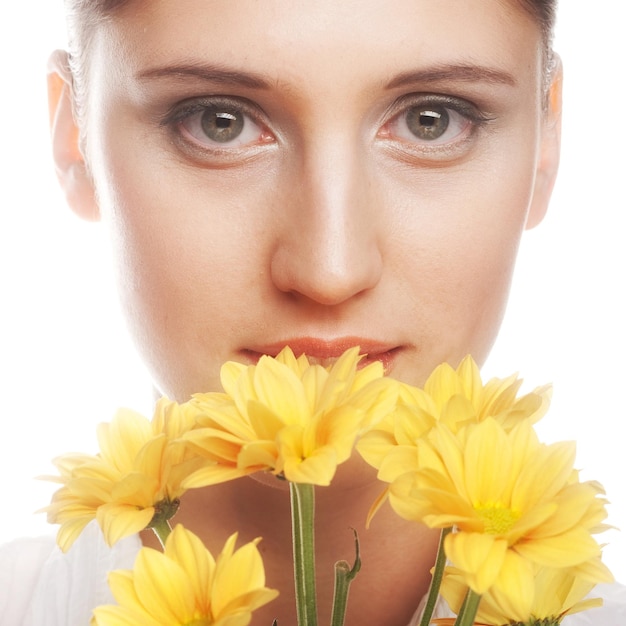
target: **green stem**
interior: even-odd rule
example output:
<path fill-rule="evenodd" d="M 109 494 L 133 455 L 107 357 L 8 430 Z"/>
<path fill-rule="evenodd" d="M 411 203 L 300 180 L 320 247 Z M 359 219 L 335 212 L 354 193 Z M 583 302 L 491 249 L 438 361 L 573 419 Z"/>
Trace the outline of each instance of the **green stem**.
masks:
<path fill-rule="evenodd" d="M 343 626 L 345 618 L 349 588 L 352 581 L 356 576 L 361 567 L 360 552 L 360 548 L 357 534 L 354 530 L 356 554 L 355 561 L 352 567 L 344 560 L 340 561 L 335 564 L 335 581 L 333 607 L 331 621 L 331 626 Z"/>
<path fill-rule="evenodd" d="M 171 527 L 167 519 L 160 519 L 155 521 L 154 520 L 150 527 L 153 531 L 159 540 L 163 549 L 167 539 L 172 531 Z"/>
<path fill-rule="evenodd" d="M 291 506 L 292 516 L 292 529 L 294 556 L 294 564 L 296 603 L 298 626 L 317 626 L 316 586 L 315 573 L 314 532 L 314 486 L 309 484 L 290 483 Z"/>
<path fill-rule="evenodd" d="M 451 532 L 452 527 L 442 529 L 440 537 L 437 555 L 425 608 L 420 622 L 420 626 L 427 626 L 430 624 L 438 598 L 446 562 L 446 558 L 444 550 L 444 541 L 446 536 Z"/>
<path fill-rule="evenodd" d="M 151 528 L 159 540 L 164 549 L 165 543 L 172 530 L 169 520 L 176 514 L 180 505 L 180 499 L 165 499 L 155 505 L 154 514 L 147 528 Z"/>
<path fill-rule="evenodd" d="M 475 618 L 481 598 L 481 596 L 469 589 L 466 596 L 460 611 L 454 624 L 454 626 L 473 626 Z"/>

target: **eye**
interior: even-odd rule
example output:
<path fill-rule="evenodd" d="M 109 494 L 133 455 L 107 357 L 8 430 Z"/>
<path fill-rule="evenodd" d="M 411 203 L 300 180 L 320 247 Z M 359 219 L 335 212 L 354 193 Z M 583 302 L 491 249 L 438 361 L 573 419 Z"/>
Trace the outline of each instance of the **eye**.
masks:
<path fill-rule="evenodd" d="M 401 102 L 397 106 L 402 108 L 391 120 L 384 125 L 379 134 L 383 138 L 394 139 L 420 147 L 442 147 L 456 144 L 471 136 L 477 126 L 488 120 L 472 105 L 465 101 L 444 96 L 422 96 L 417 103 L 414 98 L 408 105 Z"/>
<path fill-rule="evenodd" d="M 242 103 L 208 99 L 199 99 L 185 104 L 178 108 L 166 121 L 174 125 L 182 137 L 197 147 L 222 150 L 236 148 L 243 148 L 273 141 L 273 137 L 255 117 L 253 113 Z"/>
<path fill-rule="evenodd" d="M 471 125 L 469 120 L 456 111 L 450 109 L 443 106 L 412 106 L 403 113 L 397 116 L 390 124 L 390 130 L 393 135 L 408 141 L 436 144 L 443 144 L 457 139 L 467 131 Z"/>

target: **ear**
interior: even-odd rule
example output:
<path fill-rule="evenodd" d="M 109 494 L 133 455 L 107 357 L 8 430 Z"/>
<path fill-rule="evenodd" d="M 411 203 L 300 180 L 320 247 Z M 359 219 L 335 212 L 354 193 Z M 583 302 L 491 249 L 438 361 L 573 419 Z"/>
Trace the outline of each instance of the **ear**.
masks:
<path fill-rule="evenodd" d="M 547 97 L 546 108 L 544 112 L 542 134 L 539 158 L 533 195 L 525 227 L 529 229 L 540 223 L 546 213 L 559 166 L 561 137 L 562 97 L 562 91 L 563 73 L 561 60 L 559 56 L 555 54 L 553 67 L 551 73 L 551 83 Z"/>
<path fill-rule="evenodd" d="M 87 168 L 80 144 L 79 131 L 74 115 L 73 104 L 72 81 L 66 52 L 58 50 L 53 53 L 49 59 L 47 76 L 50 120 L 54 161 L 58 178 L 69 206 L 78 215 L 84 219 L 94 221 L 99 220 L 99 212 L 92 180 Z"/>

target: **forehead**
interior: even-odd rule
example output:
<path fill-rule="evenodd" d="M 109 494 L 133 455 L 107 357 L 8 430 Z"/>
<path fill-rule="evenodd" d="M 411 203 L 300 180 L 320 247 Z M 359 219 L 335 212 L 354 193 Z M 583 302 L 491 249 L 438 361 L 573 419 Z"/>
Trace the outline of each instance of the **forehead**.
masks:
<path fill-rule="evenodd" d="M 508 67 L 520 72 L 531 62 L 541 57 L 542 47 L 540 27 L 518 3 L 508 0 L 343 0 L 191 0 L 173 3 L 169 0 L 138 0 L 128 4 L 98 31 L 111 60 L 123 55 L 125 64 L 135 70 L 174 61 L 204 60 L 212 63 L 248 68 L 252 71 L 273 74 L 282 81 L 298 80 L 307 68 L 309 76 L 318 76 L 321 69 L 324 78 L 332 78 L 335 70 L 349 68 L 357 75 L 377 77 L 387 71 L 390 63 L 400 65 L 436 65 L 441 62 L 486 63 L 495 67 Z"/>

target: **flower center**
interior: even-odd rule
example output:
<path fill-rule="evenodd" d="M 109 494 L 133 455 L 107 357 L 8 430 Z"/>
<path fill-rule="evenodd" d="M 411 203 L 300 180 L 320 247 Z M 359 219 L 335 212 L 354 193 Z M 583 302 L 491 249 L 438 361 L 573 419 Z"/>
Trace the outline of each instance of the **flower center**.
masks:
<path fill-rule="evenodd" d="M 488 504 L 478 504 L 473 507 L 484 524 L 484 532 L 488 534 L 499 535 L 507 533 L 513 526 L 520 517 L 520 513 L 502 505 L 497 503 L 490 503 Z"/>

